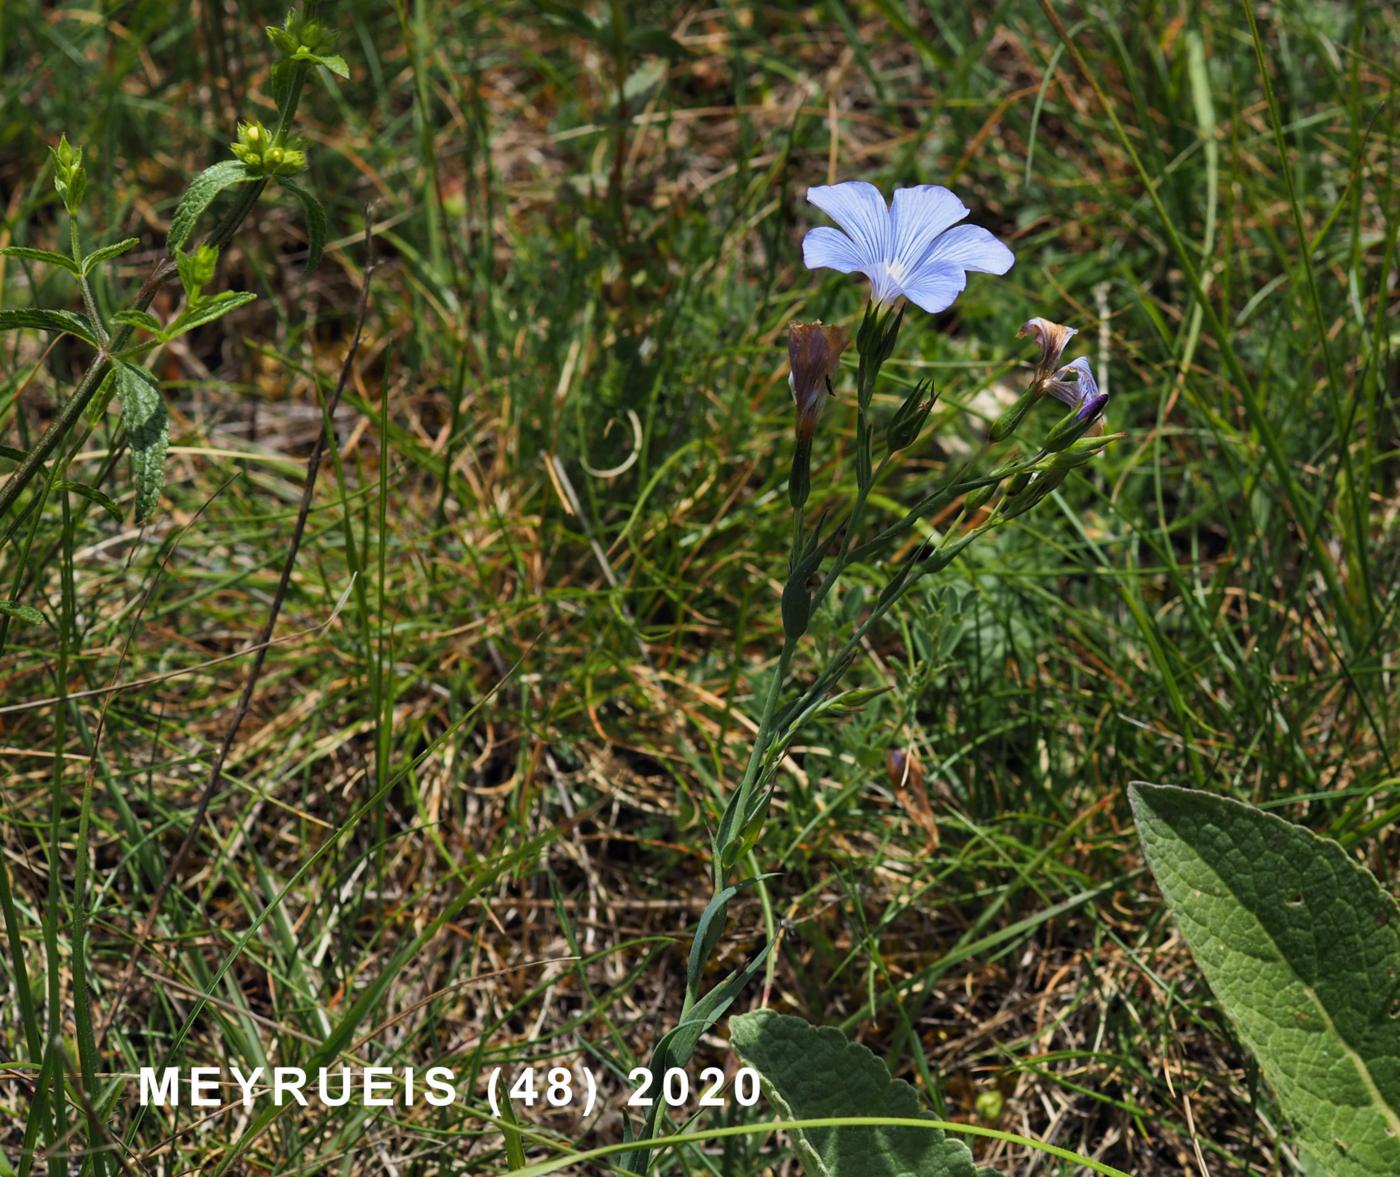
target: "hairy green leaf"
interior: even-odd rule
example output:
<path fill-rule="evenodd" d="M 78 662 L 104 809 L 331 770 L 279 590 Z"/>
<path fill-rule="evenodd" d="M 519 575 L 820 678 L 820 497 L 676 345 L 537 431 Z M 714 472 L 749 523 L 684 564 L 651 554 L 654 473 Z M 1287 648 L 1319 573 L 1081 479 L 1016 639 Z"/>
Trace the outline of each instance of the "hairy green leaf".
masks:
<path fill-rule="evenodd" d="M 325 67 L 338 77 L 348 80 L 350 75 L 347 63 L 342 56 L 331 54 L 324 55 L 315 53 L 302 47 L 291 58 L 296 61 L 304 61 Z"/>
<path fill-rule="evenodd" d="M 1396 902 L 1336 843 L 1233 799 L 1173 787 L 1136 784 L 1130 787 L 1131 803 L 1149 865 L 1201 969 L 1244 1043 L 1254 1052 L 1285 1113 L 1297 1124 L 1303 1153 L 1328 1177 L 1400 1174 L 1400 922 Z"/>
<path fill-rule="evenodd" d="M 74 274 L 79 273 L 79 267 L 71 257 L 49 250 L 13 245 L 0 248 L 0 255 L 10 256 L 25 260 L 58 266 Z"/>
<path fill-rule="evenodd" d="M 165 339 L 172 339 L 218 318 L 256 299 L 257 295 L 252 292 L 236 292 L 226 291 L 200 301 L 182 313 L 165 332 Z"/>
<path fill-rule="evenodd" d="M 39 308 L 10 308 L 0 310 L 0 331 L 29 328 L 73 334 L 96 347 L 98 343 L 90 321 L 83 315 L 68 311 Z"/>
<path fill-rule="evenodd" d="M 173 253 L 185 245 L 199 218 L 219 193 L 231 186 L 257 179 L 240 160 L 225 160 L 215 164 L 195 177 L 182 195 L 171 221 L 166 247 Z"/>
<path fill-rule="evenodd" d="M 328 234 L 328 220 L 323 207 L 314 194 L 285 178 L 280 178 L 281 184 L 295 195 L 301 204 L 307 222 L 308 240 L 308 255 L 305 269 L 310 272 L 319 263 Z"/>
<path fill-rule="evenodd" d="M 156 382 L 147 370 L 119 361 L 113 366 L 116 391 L 128 437 L 131 469 L 136 491 L 136 520 L 143 523 L 150 517 L 158 503 L 164 480 L 164 465 L 168 442 L 168 418 L 164 401 Z"/>
<path fill-rule="evenodd" d="M 0 613 L 31 623 L 42 623 L 44 619 L 41 613 L 31 606 L 25 605 L 13 600 L 0 600 Z"/>
<path fill-rule="evenodd" d="M 122 255 L 139 244 L 139 239 L 133 237 L 96 249 L 83 258 L 81 269 L 83 275 L 87 275 L 98 265 Z"/>
<path fill-rule="evenodd" d="M 759 1072 L 768 1098 L 783 1119 L 815 1119 L 827 1117 L 882 1116 L 933 1119 L 922 1107 L 913 1086 L 891 1077 L 884 1063 L 865 1047 L 849 1042 L 838 1029 L 814 1027 L 803 1019 L 761 1010 L 730 1019 L 731 1043 L 743 1061 Z M 977 1177 L 992 1171 L 978 1168 L 967 1145 L 937 1129 L 852 1127 L 807 1129 L 794 1134 L 794 1144 L 807 1177 Z"/>
<path fill-rule="evenodd" d="M 136 309 L 126 309 L 113 314 L 112 319 L 113 324 L 133 326 L 164 340 L 164 330 L 159 320 L 148 311 Z"/>

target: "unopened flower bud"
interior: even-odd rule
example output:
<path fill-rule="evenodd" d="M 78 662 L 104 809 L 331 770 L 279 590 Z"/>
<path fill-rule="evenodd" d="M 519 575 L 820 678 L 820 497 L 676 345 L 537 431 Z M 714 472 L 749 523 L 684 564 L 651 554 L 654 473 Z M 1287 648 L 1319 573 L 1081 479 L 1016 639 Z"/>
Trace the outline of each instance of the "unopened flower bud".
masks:
<path fill-rule="evenodd" d="M 245 123 L 239 122 L 237 130 L 237 141 L 231 144 L 231 153 L 257 175 L 282 176 L 296 174 L 306 168 L 306 157 L 296 141 L 277 143 L 271 132 L 257 120 Z"/>
<path fill-rule="evenodd" d="M 1086 465 L 1093 460 L 1095 454 L 1091 452 L 1085 452 L 1072 449 L 1067 449 L 1051 454 L 1046 460 L 1046 471 L 1065 471 Z"/>
<path fill-rule="evenodd" d="M 911 391 L 889 422 L 886 431 L 886 442 L 888 450 L 892 453 L 908 448 L 916 440 L 934 405 L 936 396 L 928 382 L 920 382 Z"/>
<path fill-rule="evenodd" d="M 51 149 L 55 157 L 56 167 L 59 172 L 66 179 L 71 173 L 73 168 L 81 164 L 82 151 L 81 147 L 75 147 L 68 142 L 65 134 L 61 134 L 60 141 L 56 148 Z"/>
<path fill-rule="evenodd" d="M 964 511 L 969 515 L 974 515 L 984 506 L 988 503 L 997 490 L 998 483 L 992 482 L 973 490 L 966 495 L 963 501 Z"/>
<path fill-rule="evenodd" d="M 280 162 L 269 168 L 274 175 L 293 175 L 306 169 L 306 156 L 304 151 L 293 148 L 281 149 L 282 157 Z"/>
<path fill-rule="evenodd" d="M 55 171 L 54 186 L 70 215 L 75 215 L 81 203 L 86 186 L 87 174 L 81 163 L 83 148 L 71 146 L 66 139 L 66 135 L 61 135 L 60 143 L 50 150 L 54 158 Z"/>
<path fill-rule="evenodd" d="M 275 45 L 285 54 L 290 55 L 296 52 L 300 45 L 299 37 L 283 28 L 268 25 L 266 32 Z"/>
<path fill-rule="evenodd" d="M 1074 413 L 1066 415 L 1051 431 L 1044 444 L 1044 449 L 1051 452 L 1059 451 L 1079 440 L 1095 426 L 1102 430 L 1102 415 L 1108 401 L 1107 394 L 1097 393 L 1082 404 Z"/>
<path fill-rule="evenodd" d="M 1018 331 L 1018 336 L 1033 336 L 1041 349 L 1035 373 L 1035 383 L 1039 385 L 1050 377 L 1059 363 L 1060 358 L 1070 339 L 1079 332 L 1075 329 L 1037 316 L 1023 324 Z"/>
<path fill-rule="evenodd" d="M 1069 467 L 1061 465 L 1050 469 L 1039 471 L 1033 480 L 1015 495 L 1008 497 L 1001 510 L 1006 518 L 1012 518 L 1026 512 L 1045 498 L 1065 480 L 1069 472 Z"/>
<path fill-rule="evenodd" d="M 1018 429 L 1032 406 L 1039 397 L 1039 388 L 1033 387 L 1023 395 L 993 423 L 988 433 L 989 440 L 995 444 L 1007 439 Z"/>

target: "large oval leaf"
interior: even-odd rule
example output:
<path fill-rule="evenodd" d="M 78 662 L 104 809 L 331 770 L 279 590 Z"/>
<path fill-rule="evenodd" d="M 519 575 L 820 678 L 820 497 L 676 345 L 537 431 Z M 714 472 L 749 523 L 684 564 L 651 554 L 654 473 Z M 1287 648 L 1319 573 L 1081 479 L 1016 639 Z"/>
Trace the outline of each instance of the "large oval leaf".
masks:
<path fill-rule="evenodd" d="M 1299 1131 L 1300 1143 L 1310 1162 L 1330 1177 L 1393 1177 L 1400 1172 L 1400 1015 L 1400 915 L 1395 902 L 1338 844 L 1243 803 L 1198 791 L 1138 784 L 1129 789 L 1133 809 L 1150 867 L 1211 987 Z"/>
<path fill-rule="evenodd" d="M 802 1019 L 763 1010 L 730 1018 L 731 1044 L 743 1060 L 759 1072 L 769 1100 L 783 1119 L 868 1116 L 929 1118 L 912 1086 L 891 1076 L 884 1063 L 867 1048 L 850 1042 L 835 1028 L 817 1028 Z M 993 1170 L 977 1168 L 967 1145 L 937 1129 L 854 1127 L 807 1129 L 795 1134 L 794 1143 L 807 1177 L 983 1177 Z"/>
<path fill-rule="evenodd" d="M 112 370 L 128 440 L 131 468 L 136 490 L 136 520 L 143 523 L 150 518 L 158 504 L 163 483 L 169 424 L 166 407 L 155 378 L 143 368 L 118 360 Z"/>

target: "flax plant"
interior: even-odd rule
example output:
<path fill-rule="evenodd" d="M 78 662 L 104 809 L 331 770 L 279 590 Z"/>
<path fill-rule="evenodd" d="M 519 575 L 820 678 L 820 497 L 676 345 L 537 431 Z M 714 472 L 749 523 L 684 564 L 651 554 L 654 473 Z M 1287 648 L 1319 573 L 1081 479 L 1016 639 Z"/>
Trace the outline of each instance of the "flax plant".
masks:
<path fill-rule="evenodd" d="M 792 324 L 789 335 L 790 385 L 794 399 L 796 443 L 788 490 L 793 516 L 791 547 L 781 602 L 783 641 L 771 672 L 746 769 L 723 808 L 712 838 L 712 894 L 692 938 L 680 1022 L 660 1039 L 648 1063 L 654 1081 L 688 1060 L 700 1038 L 726 1011 L 772 952 L 772 939 L 743 966 L 706 991 L 704 972 L 724 934 L 728 904 L 740 890 L 772 876 L 758 873 L 755 852 L 769 811 L 781 756 L 801 729 L 853 695 L 838 688 L 867 637 L 917 584 L 944 569 L 976 539 L 1031 509 L 1112 439 L 1101 435 L 1107 398 L 1099 392 L 1086 358 L 1061 367 L 1059 360 L 1075 330 L 1037 317 L 1021 328 L 1041 346 L 1032 378 L 1022 397 L 990 429 L 987 441 L 974 456 L 947 474 L 895 523 L 869 532 L 866 516 L 870 495 L 900 453 L 916 443 L 938 396 L 930 381 L 919 382 L 880 429 L 872 405 L 883 367 L 894 352 L 910 305 L 932 314 L 950 307 L 964 287 L 968 270 L 1003 275 L 1014 263 L 1011 251 L 984 228 L 959 223 L 970 212 L 952 192 L 933 184 L 894 191 L 892 207 L 873 185 L 858 181 L 810 189 L 807 198 L 841 226 L 813 228 L 803 241 L 806 266 L 861 273 L 870 280 L 870 298 L 855 334 L 855 497 L 834 524 L 807 523 L 813 445 L 824 404 L 837 393 L 833 381 L 848 340 L 844 327 L 817 322 Z M 887 580 L 875 601 L 808 685 L 798 689 L 792 681 L 792 661 L 815 613 L 853 562 L 879 561 L 917 529 L 925 516 L 961 502 L 956 521 L 942 536 L 928 536 L 886 567 Z M 990 462 L 992 451 L 1013 439 L 1034 406 L 1048 397 L 1071 406 L 1034 453 Z M 653 1105 L 634 1140 L 642 1145 L 657 1135 L 660 1101 Z M 623 1170 L 646 1172 L 652 1153 L 639 1148 L 622 1158 Z M 737 878 L 745 864 L 756 873 Z"/>

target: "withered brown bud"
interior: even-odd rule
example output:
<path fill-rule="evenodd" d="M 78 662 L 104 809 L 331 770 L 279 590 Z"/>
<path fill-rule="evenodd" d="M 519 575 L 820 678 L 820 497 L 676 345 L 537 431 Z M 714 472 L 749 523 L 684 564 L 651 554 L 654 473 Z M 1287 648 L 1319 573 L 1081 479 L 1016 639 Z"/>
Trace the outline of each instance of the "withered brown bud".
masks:
<path fill-rule="evenodd" d="M 1019 327 L 1018 336 L 1033 336 L 1041 350 L 1034 379 L 1038 385 L 1050 378 L 1059 364 L 1060 358 L 1070 339 L 1078 333 L 1076 329 L 1036 316 Z"/>
<path fill-rule="evenodd" d="M 897 790 L 910 786 L 921 789 L 924 782 L 924 775 L 917 758 L 905 749 L 894 747 L 887 751 L 886 765 L 891 785 Z"/>
<path fill-rule="evenodd" d="M 789 335 L 790 383 L 797 409 L 797 437 L 807 441 L 813 436 L 827 394 L 833 394 L 831 379 L 838 367 L 841 354 L 849 344 L 849 339 L 842 327 L 825 325 L 818 321 L 811 323 L 793 323 Z"/>

